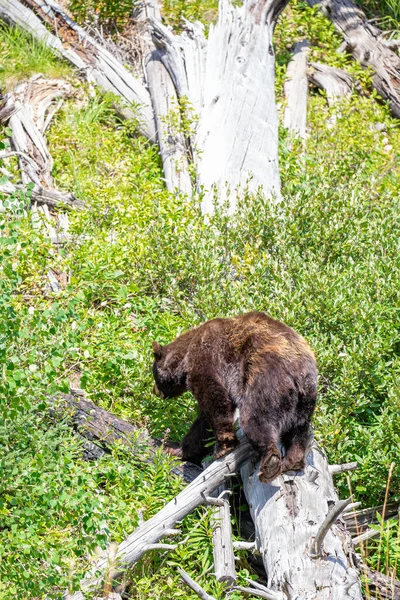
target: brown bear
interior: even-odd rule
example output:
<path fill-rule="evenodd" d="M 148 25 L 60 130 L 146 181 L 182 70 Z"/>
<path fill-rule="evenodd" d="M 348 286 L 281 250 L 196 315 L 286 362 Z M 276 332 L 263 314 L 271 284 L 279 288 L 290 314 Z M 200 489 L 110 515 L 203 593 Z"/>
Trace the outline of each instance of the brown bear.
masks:
<path fill-rule="evenodd" d="M 199 464 L 208 453 L 206 443 L 211 427 L 216 437 L 216 458 L 232 450 L 238 444 L 234 427 L 234 412 L 238 407 L 240 425 L 252 445 L 261 455 L 259 479 L 263 482 L 271 481 L 283 471 L 304 469 L 305 454 L 310 436 L 310 423 L 317 399 L 317 369 L 314 354 L 305 340 L 291 328 L 261 312 L 251 312 L 232 318 L 215 318 L 183 334 L 166 346 L 153 342 L 154 359 L 153 372 L 155 381 L 154 392 L 162 398 L 174 398 L 188 390 L 192 392 L 198 403 L 200 413 L 182 442 L 180 448 L 170 451 L 181 458 Z M 283 459 L 280 450 L 281 445 L 284 449 Z"/>

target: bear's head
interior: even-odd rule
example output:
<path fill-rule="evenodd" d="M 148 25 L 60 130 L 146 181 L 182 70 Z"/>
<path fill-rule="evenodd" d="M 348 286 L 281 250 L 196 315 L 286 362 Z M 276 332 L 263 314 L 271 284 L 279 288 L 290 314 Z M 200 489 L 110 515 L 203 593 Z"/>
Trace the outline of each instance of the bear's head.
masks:
<path fill-rule="evenodd" d="M 152 369 L 155 382 L 153 391 L 158 397 L 165 398 L 171 398 L 178 397 L 187 390 L 186 383 L 187 375 L 183 359 L 178 352 L 175 352 L 172 344 L 163 347 L 157 342 L 153 342 L 154 363 Z"/>

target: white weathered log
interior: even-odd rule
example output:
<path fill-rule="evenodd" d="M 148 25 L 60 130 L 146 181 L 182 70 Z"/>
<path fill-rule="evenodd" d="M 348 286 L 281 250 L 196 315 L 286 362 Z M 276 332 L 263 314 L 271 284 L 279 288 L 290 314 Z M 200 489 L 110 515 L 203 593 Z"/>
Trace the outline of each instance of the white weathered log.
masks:
<path fill-rule="evenodd" d="M 368 529 L 363 533 L 351 539 L 354 546 L 356 546 L 365 541 L 372 538 L 379 536 L 382 532 L 378 529 L 376 530 Z"/>
<path fill-rule="evenodd" d="M 222 501 L 222 505 L 215 507 L 212 512 L 211 521 L 213 529 L 213 547 L 214 573 L 217 581 L 222 582 L 230 586 L 236 582 L 235 563 L 235 559 L 232 542 L 232 530 L 229 499 L 220 495 L 227 491 L 225 484 L 222 484 L 217 491 L 217 495 Z"/>
<path fill-rule="evenodd" d="M 381 31 L 369 23 L 365 14 L 352 0 L 306 0 L 310 6 L 320 5 L 325 13 L 332 21 L 335 27 L 344 37 L 348 50 L 362 66 L 372 68 L 374 72 L 373 85 L 384 99 L 388 101 L 393 114 L 400 119 L 400 58 L 394 51 L 383 42 Z"/>
<path fill-rule="evenodd" d="M 350 598 L 362 600 L 360 582 L 350 554 L 346 549 L 351 548 L 351 539 L 340 522 L 333 524 L 327 533 L 323 545 L 323 557 L 314 560 L 308 556 L 311 538 L 316 535 L 318 529 L 325 519 L 330 509 L 338 500 L 328 467 L 328 463 L 322 450 L 314 444 L 307 458 L 307 465 L 304 472 L 284 474 L 269 484 L 261 484 L 257 475 L 259 469 L 250 462 L 244 465 L 241 470 L 244 490 L 256 528 L 256 546 L 262 556 L 264 565 L 268 578 L 268 587 L 277 592 L 284 592 L 287 599 L 306 600 L 313 598 L 335 600 Z"/>
<path fill-rule="evenodd" d="M 52 208 L 73 209 L 82 209 L 84 206 L 84 202 L 75 198 L 73 194 L 57 191 L 59 190 L 49 190 L 39 186 L 35 185 L 32 190 L 31 201 L 40 205 L 45 204 Z M 0 192 L 9 196 L 24 191 L 25 187 L 18 184 L 13 184 L 10 181 L 0 185 Z"/>
<path fill-rule="evenodd" d="M 331 106 L 339 99 L 351 95 L 353 87 L 353 78 L 344 70 L 319 63 L 311 63 L 309 71 L 309 79 L 312 84 L 326 92 L 328 102 Z"/>
<path fill-rule="evenodd" d="M 204 498 L 208 496 L 219 486 L 223 483 L 226 475 L 234 472 L 255 453 L 247 440 L 242 440 L 240 444 L 234 451 L 213 463 L 177 496 L 155 515 L 139 527 L 119 545 L 116 556 L 119 571 L 137 562 L 146 551 L 149 544 L 155 544 L 164 537 L 166 531 L 170 530 L 174 525 L 201 504 L 205 503 Z M 107 567 L 107 556 L 103 556 L 95 565 L 92 572 L 81 583 L 81 591 L 85 592 L 94 589 L 98 586 Z M 77 600 L 81 596 L 75 595 L 72 600 Z"/>
<path fill-rule="evenodd" d="M 205 590 L 190 577 L 188 573 L 179 567 L 178 566 L 178 571 L 184 583 L 194 591 L 198 596 L 202 600 L 217 600 L 213 596 L 209 595 Z"/>
<path fill-rule="evenodd" d="M 123 107 L 122 113 L 127 118 L 134 118 L 139 117 L 139 130 L 150 140 L 155 140 L 155 129 L 149 93 L 140 80 L 132 75 L 111 53 L 72 20 L 54 0 L 31 0 L 36 7 L 36 14 L 17 0 L 0 0 L 0 18 L 9 23 L 19 26 L 57 52 L 79 69 L 89 81 L 97 83 L 103 90 L 112 92 L 126 101 L 127 106 Z M 74 46 L 74 51 L 63 45 L 63 35 L 67 46 Z M 46 29 L 44 23 L 48 24 L 55 35 Z M 130 108 L 131 103 L 137 105 L 137 111 Z"/>
<path fill-rule="evenodd" d="M 233 212 L 236 206 L 238 194 L 246 192 L 254 193 L 261 189 L 263 194 L 272 200 L 280 198 L 280 181 L 278 163 L 278 124 L 274 91 L 275 59 L 272 41 L 273 30 L 279 13 L 287 5 L 287 0 L 244 0 L 240 6 L 234 6 L 227 0 L 220 0 L 217 25 L 210 27 L 208 43 L 204 87 L 204 105 L 201 113 L 195 145 L 200 150 L 197 167 L 199 189 L 203 192 L 202 209 L 205 214 L 213 212 L 213 202 L 216 191 L 218 195 L 218 203 L 228 202 L 229 212 Z"/>
<path fill-rule="evenodd" d="M 177 95 L 169 74 L 162 63 L 160 53 L 155 49 L 146 59 L 146 67 L 147 79 L 151 97 L 155 120 L 158 144 L 163 166 L 164 177 L 167 189 L 174 192 L 180 192 L 190 195 L 192 191 L 192 187 L 188 167 L 188 163 L 184 136 L 180 128 L 180 112 Z"/>
<path fill-rule="evenodd" d="M 284 126 L 291 132 L 302 139 L 306 138 L 307 112 L 308 85 L 307 70 L 307 60 L 310 47 L 308 41 L 304 40 L 295 45 L 292 58 L 287 67 L 286 80 L 284 84 L 284 93 L 286 100 L 286 105 L 284 113 Z"/>

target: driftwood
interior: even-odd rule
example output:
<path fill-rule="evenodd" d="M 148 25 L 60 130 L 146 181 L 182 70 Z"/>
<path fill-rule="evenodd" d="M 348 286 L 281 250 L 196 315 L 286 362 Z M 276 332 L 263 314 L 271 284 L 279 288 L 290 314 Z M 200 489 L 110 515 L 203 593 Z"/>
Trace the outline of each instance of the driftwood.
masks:
<path fill-rule="evenodd" d="M 309 51 L 309 44 L 305 39 L 295 45 L 292 58 L 287 67 L 286 80 L 284 86 L 284 93 L 286 101 L 286 105 L 284 115 L 284 126 L 291 132 L 302 139 L 306 138 L 307 110 L 308 84 L 307 71 L 307 58 Z"/>
<path fill-rule="evenodd" d="M 249 457 L 253 456 L 253 451 L 248 441 L 242 440 L 240 444 L 233 452 L 214 462 L 180 493 L 153 517 L 141 525 L 119 545 L 116 556 L 118 564 L 115 570 L 115 577 L 125 569 L 136 562 L 150 549 L 154 549 L 156 544 L 180 521 L 197 507 L 202 504 L 215 504 L 216 499 L 211 497 L 212 492 L 223 483 L 226 478 L 232 476 Z M 81 591 L 72 596 L 73 600 L 82 599 L 82 593 L 96 588 L 101 582 L 107 566 L 107 556 L 97 562 L 92 571 L 81 583 Z"/>
<path fill-rule="evenodd" d="M 121 114 L 126 118 L 139 118 L 139 130 L 149 139 L 155 140 L 155 128 L 149 93 L 141 81 L 126 69 L 107 49 L 73 21 L 57 3 L 52 0 L 27 0 L 25 4 L 15 0 L 0 0 L 0 18 L 7 22 L 20 27 L 40 40 L 75 66 L 84 74 L 88 81 L 97 83 L 103 90 L 112 92 L 123 99 L 125 105 L 121 110 Z M 137 107 L 137 111 L 131 108 L 132 103 Z"/>
<path fill-rule="evenodd" d="M 309 70 L 309 82 L 326 92 L 328 103 L 331 105 L 340 98 L 351 95 L 353 87 L 353 79 L 346 71 L 323 64 L 319 63 L 311 63 Z"/>
<path fill-rule="evenodd" d="M 324 12 L 332 21 L 335 27 L 344 37 L 347 49 L 362 66 L 372 68 L 374 72 L 373 85 L 382 97 L 387 100 L 394 116 L 400 119 L 400 58 L 382 38 L 382 32 L 377 28 L 369 23 L 365 14 L 352 0 L 307 0 L 310 6 L 320 5 Z"/>
<path fill-rule="evenodd" d="M 256 532 L 256 547 L 261 554 L 268 578 L 268 586 L 272 591 L 285 593 L 287 599 L 298 598 L 338 599 L 352 598 L 361 600 L 361 589 L 357 571 L 353 562 L 350 537 L 342 522 L 330 523 L 321 542 L 322 547 L 318 553 L 311 552 L 318 532 L 326 521 L 328 513 L 337 505 L 338 500 L 326 458 L 322 450 L 314 444 L 307 458 L 307 465 L 304 473 L 287 473 L 276 479 L 268 485 L 261 484 L 257 476 L 258 468 L 250 462 L 241 469 L 244 490 L 248 501 Z"/>

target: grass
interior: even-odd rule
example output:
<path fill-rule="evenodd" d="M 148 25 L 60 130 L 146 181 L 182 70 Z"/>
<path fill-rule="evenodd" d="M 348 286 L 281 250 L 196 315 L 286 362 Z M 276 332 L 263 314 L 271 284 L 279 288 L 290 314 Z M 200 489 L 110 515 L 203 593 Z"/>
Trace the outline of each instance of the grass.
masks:
<path fill-rule="evenodd" d="M 67 77 L 72 73 L 72 69 L 50 49 L 40 42 L 33 39 L 26 33 L 19 29 L 0 23 L 0 83 L 3 90 L 8 90 L 12 89 L 20 82 L 32 76 L 33 74 L 40 73 L 50 78 L 58 78 Z"/>
<path fill-rule="evenodd" d="M 311 91 L 309 106 L 310 131 L 304 156 L 280 131 L 280 163 L 284 197 L 281 206 L 271 206 L 261 197 L 245 198 L 232 219 L 219 210 L 205 225 L 198 206 L 184 197 L 166 192 L 156 149 L 137 134 L 134 123 L 119 121 L 112 108 L 112 98 L 76 85 L 76 96 L 61 109 L 48 132 L 56 183 L 86 201 L 87 210 L 71 214 L 71 239 L 58 253 L 32 224 L 22 201 L 9 213 L 0 213 L 0 357 L 3 367 L 0 383 L 0 404 L 5 426 L 0 426 L 0 457 L 2 472 L 0 491 L 0 598 L 59 598 L 65 586 L 73 587 L 84 572 L 89 555 L 113 540 L 120 541 L 137 523 L 139 510 L 147 519 L 180 489 L 181 482 L 169 476 L 170 460 L 160 454 L 154 465 L 145 464 L 120 448 L 93 465 L 81 460 L 81 446 L 71 432 L 66 419 L 48 415 L 46 396 L 80 383 L 95 402 L 160 436 L 183 437 L 196 411 L 190 394 L 168 404 L 152 395 L 151 341 L 168 342 L 183 330 L 206 319 L 256 309 L 265 310 L 303 332 L 317 352 L 320 374 L 320 396 L 314 430 L 333 463 L 358 460 L 360 469 L 349 476 L 355 498 L 367 506 L 400 499 L 398 392 L 400 338 L 398 228 L 400 217 L 399 125 L 371 90 L 369 76 L 336 50 L 340 41 L 327 19 L 299 2 L 291 2 L 276 30 L 279 99 L 289 56 L 288 48 L 301 34 L 312 40 L 312 58 L 345 68 L 360 79 L 365 96 L 354 96 L 330 108 L 319 92 Z M 148 554 L 132 572 L 132 598 L 192 598 L 175 571 L 179 563 L 216 598 L 223 597 L 222 589 L 209 575 L 212 566 L 209 510 L 200 509 L 183 522 L 177 550 L 169 554 Z M 62 63 L 42 53 L 27 37 L 23 53 L 14 42 L 16 35 L 6 28 L 0 31 L 4 83 L 31 75 L 37 67 L 53 77 Z M 380 538 L 369 543 L 366 555 L 370 565 L 393 575 L 398 567 L 398 530 L 394 521 L 380 526 Z M 47 290 L 48 268 L 69 273 L 70 279 L 58 295 Z M 244 552 L 238 565 L 239 584 L 250 573 Z M 183 8 L 170 2 L 170 22 L 178 22 Z M 348 496 L 347 481 L 344 475 L 337 480 L 341 497 Z"/>

